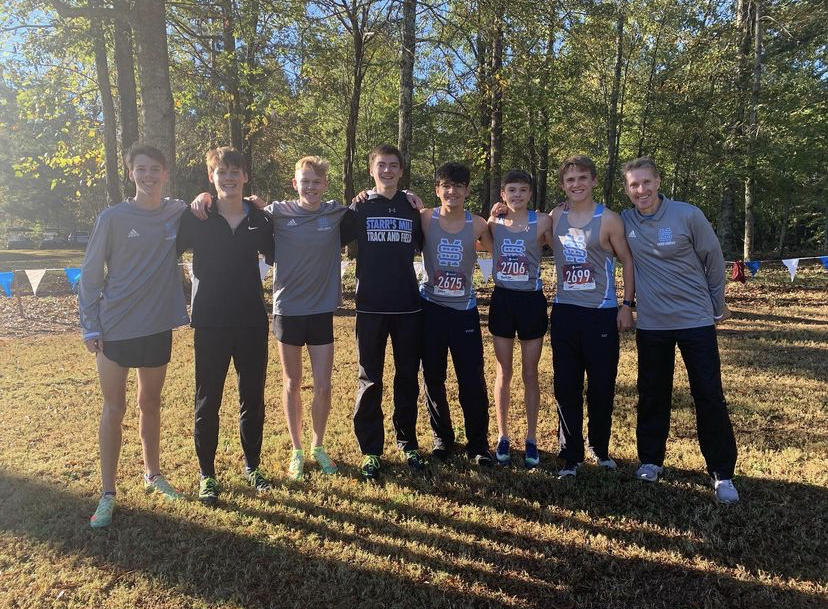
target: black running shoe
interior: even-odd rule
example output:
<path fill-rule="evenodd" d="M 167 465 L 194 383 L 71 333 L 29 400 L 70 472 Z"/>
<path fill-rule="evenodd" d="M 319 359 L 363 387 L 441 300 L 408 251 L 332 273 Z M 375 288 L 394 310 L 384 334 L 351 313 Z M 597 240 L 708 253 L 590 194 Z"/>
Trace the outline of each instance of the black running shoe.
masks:
<path fill-rule="evenodd" d="M 487 451 L 481 453 L 475 454 L 472 458 L 476 465 L 487 468 L 489 467 L 493 467 L 494 461 L 491 454 Z"/>

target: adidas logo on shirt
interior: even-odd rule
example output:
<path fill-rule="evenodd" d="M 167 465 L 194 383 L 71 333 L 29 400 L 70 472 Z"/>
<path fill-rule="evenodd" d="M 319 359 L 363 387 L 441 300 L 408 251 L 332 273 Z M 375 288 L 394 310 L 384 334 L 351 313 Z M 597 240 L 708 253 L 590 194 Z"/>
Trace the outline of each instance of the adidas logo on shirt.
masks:
<path fill-rule="evenodd" d="M 128 237 L 129 238 L 139 237 L 140 235 L 134 228 L 129 232 Z"/>
<path fill-rule="evenodd" d="M 631 230 L 629 234 L 628 233 L 628 238 L 636 238 L 636 235 L 634 230 L 635 229 Z"/>
<path fill-rule="evenodd" d="M 297 226 L 297 221 L 296 223 L 295 219 L 291 219 L 287 224 L 287 226 Z"/>

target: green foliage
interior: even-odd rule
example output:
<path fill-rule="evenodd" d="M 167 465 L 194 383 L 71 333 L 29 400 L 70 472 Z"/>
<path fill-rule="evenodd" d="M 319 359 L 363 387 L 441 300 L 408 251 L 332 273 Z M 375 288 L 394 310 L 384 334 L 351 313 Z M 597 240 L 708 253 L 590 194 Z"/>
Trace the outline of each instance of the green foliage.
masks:
<path fill-rule="evenodd" d="M 646 153 L 655 157 L 662 168 L 665 193 L 700 205 L 716 224 L 725 184 L 754 172 L 757 183 L 757 247 L 774 250 L 790 200 L 795 208 L 787 217 L 790 245 L 803 251 L 819 249 L 825 236 L 825 167 L 828 148 L 828 60 L 825 3 L 816 1 L 763 0 L 764 52 L 757 130 L 748 154 L 746 134 L 750 95 L 739 78 L 739 34 L 732 0 L 626 0 L 620 3 L 591 0 L 567 0 L 557 3 L 487 0 L 454 0 L 419 6 L 413 120 L 412 187 L 431 201 L 433 168 L 447 160 L 462 160 L 473 168 L 473 208 L 479 207 L 489 150 L 490 100 L 494 86 L 503 90 L 504 168 L 549 169 L 549 203 L 559 199 L 554 168 L 567 155 L 586 152 L 597 162 L 601 180 L 612 180 L 615 207 L 626 202 L 619 175 L 605 175 L 608 162 L 609 97 L 613 85 L 618 17 L 624 15 L 622 76 L 619 85 L 618 148 L 621 161 Z M 331 160 L 331 197 L 342 198 L 346 127 L 353 87 L 354 39 L 342 5 L 332 0 L 304 1 L 238 0 L 219 2 L 168 3 L 171 80 L 177 114 L 178 194 L 188 196 L 206 188 L 202 155 L 210 147 L 229 143 L 233 82 L 237 87 L 246 148 L 252 151 L 253 189 L 266 198 L 290 197 L 293 162 L 305 154 L 321 154 Z M 15 47 L 0 63 L 0 204 L 14 221 L 89 221 L 103 201 L 102 123 L 85 18 L 59 19 L 48 3 L 5 1 L 0 7 L 0 24 L 12 26 L 43 25 L 48 27 L 2 31 L 0 38 Z M 375 24 L 364 34 L 367 68 L 359 109 L 355 174 L 356 189 L 371 185 L 364 159 L 377 142 L 396 142 L 401 14 L 398 4 L 373 0 L 364 4 Z M 492 34 L 499 25 L 504 28 L 504 62 L 497 79 L 490 74 Z M 226 7 L 230 10 L 236 52 L 225 52 L 222 40 Z M 739 236 L 742 222 L 738 191 L 732 229 Z"/>

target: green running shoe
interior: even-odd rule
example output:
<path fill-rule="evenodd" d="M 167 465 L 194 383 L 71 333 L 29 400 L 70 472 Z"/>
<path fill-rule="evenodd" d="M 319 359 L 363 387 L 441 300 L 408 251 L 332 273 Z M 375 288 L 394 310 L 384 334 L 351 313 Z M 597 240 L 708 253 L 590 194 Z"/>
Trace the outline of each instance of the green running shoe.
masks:
<path fill-rule="evenodd" d="M 338 473 L 338 466 L 327 454 L 323 446 L 320 445 L 313 448 L 312 453 L 314 459 L 319 465 L 322 473 L 329 475 L 333 475 Z"/>
<path fill-rule="evenodd" d="M 99 501 L 96 511 L 90 519 L 90 526 L 94 528 L 100 528 L 109 526 L 112 521 L 112 516 L 115 505 L 115 496 L 110 494 L 104 494 Z"/>
<path fill-rule="evenodd" d="M 374 482 L 379 479 L 381 470 L 381 463 L 379 457 L 376 455 L 365 455 L 361 467 L 361 474 L 364 480 Z"/>
<path fill-rule="evenodd" d="M 289 476 L 292 480 L 299 481 L 303 480 L 304 472 L 303 474 L 304 462 L 304 451 L 301 449 L 293 450 L 288 468 L 288 472 Z"/>
<path fill-rule="evenodd" d="M 214 477 L 205 476 L 200 478 L 199 490 L 199 494 L 198 498 L 200 502 L 209 507 L 213 506 L 218 502 L 219 492 L 217 481 Z"/>
<path fill-rule="evenodd" d="M 259 467 L 248 472 L 247 479 L 251 487 L 261 492 L 272 490 L 272 485 L 268 480 L 261 472 Z"/>
<path fill-rule="evenodd" d="M 157 474 L 149 478 L 145 478 L 145 490 L 150 491 L 156 491 L 162 494 L 166 498 L 173 501 L 182 499 L 183 495 L 174 489 L 161 474 Z"/>
<path fill-rule="evenodd" d="M 426 469 L 427 463 L 418 450 L 410 450 L 408 451 L 404 451 L 404 455 L 409 469 L 415 472 L 420 472 Z"/>

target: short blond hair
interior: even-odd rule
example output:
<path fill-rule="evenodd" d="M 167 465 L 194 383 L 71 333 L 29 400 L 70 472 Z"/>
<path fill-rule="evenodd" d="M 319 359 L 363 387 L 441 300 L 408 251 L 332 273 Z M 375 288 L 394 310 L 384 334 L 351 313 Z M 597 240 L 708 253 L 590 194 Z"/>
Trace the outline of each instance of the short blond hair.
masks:
<path fill-rule="evenodd" d="M 330 167 L 329 161 L 319 156 L 305 156 L 298 160 L 295 165 L 295 171 L 299 171 L 307 167 L 311 168 L 316 173 L 321 176 L 326 176 Z"/>

